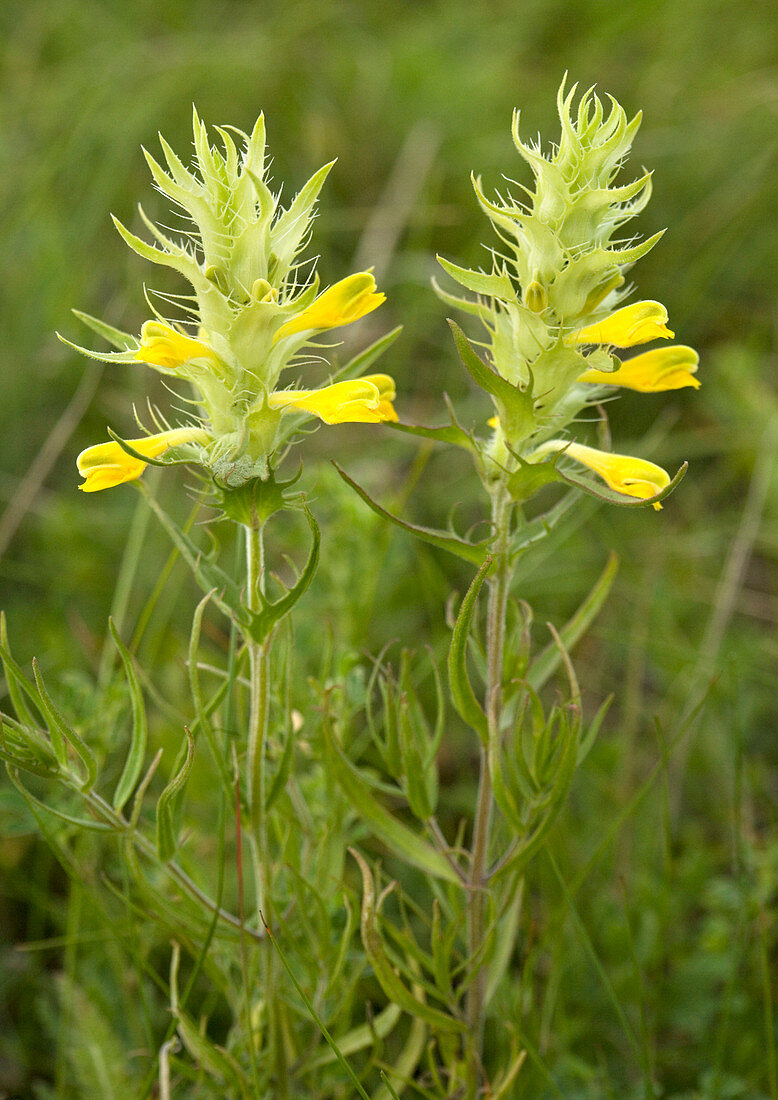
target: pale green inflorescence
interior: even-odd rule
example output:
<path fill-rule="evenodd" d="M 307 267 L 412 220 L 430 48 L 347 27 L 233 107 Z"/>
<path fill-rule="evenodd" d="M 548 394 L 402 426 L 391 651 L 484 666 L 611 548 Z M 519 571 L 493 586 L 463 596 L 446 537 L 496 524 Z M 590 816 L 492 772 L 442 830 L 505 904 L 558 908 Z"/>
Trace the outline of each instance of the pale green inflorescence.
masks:
<path fill-rule="evenodd" d="M 174 307 L 178 316 L 172 321 L 159 314 L 144 324 L 137 338 L 80 313 L 89 326 L 120 350 L 113 352 L 80 351 L 108 362 L 145 363 L 160 372 L 190 382 L 196 395 L 190 424 L 134 441 L 131 455 L 119 442 L 88 448 L 77 460 L 88 492 L 136 479 L 145 469 L 140 458 L 157 457 L 171 448 L 170 458 L 190 459 L 206 466 L 217 483 L 228 489 L 267 475 L 276 449 L 285 436 L 279 429 L 285 413 L 314 415 L 328 423 L 394 421 L 394 384 L 387 375 L 371 375 L 315 390 L 277 389 L 283 371 L 321 357 L 321 345 L 314 342 L 319 333 L 359 320 L 385 301 L 369 271 L 356 273 L 321 292 L 312 263 L 298 259 L 308 241 L 317 198 L 333 162 L 316 171 L 286 209 L 267 183 L 264 119 L 261 115 L 250 135 L 217 127 L 223 148 L 211 147 L 205 126 L 194 112 L 195 169 L 187 168 L 160 134 L 166 169 L 144 150 L 156 186 L 191 224 L 178 241 L 139 211 L 155 243 L 147 243 L 114 218 L 121 237 L 141 257 L 180 272 L 192 286 L 193 294 L 158 297 Z M 170 428 L 158 413 L 158 427 Z"/>
<path fill-rule="evenodd" d="M 494 252 L 491 272 L 464 269 L 440 257 L 440 263 L 449 276 L 479 297 L 475 300 L 458 297 L 436 285 L 439 296 L 448 304 L 479 318 L 486 327 L 489 366 L 511 386 L 494 389 L 494 435 L 484 455 L 483 473 L 487 480 L 515 467 L 516 455 L 531 462 L 567 449 L 569 438 L 551 439 L 566 429 L 585 406 L 601 400 L 609 384 L 647 392 L 696 385 L 697 354 L 687 347 L 664 347 L 643 356 L 633 369 L 623 364 L 612 351 L 674 336 L 666 326 L 667 312 L 659 302 L 638 302 L 619 308 L 630 292 L 624 273 L 659 241 L 661 231 L 641 242 L 624 234 L 624 226 L 644 208 L 652 192 L 649 172 L 622 186 L 614 182 L 641 122 L 640 113 L 631 120 L 612 96 L 608 114 L 591 88 L 572 111 L 576 87 L 565 93 L 564 81 L 557 97 L 562 136 L 548 154 L 520 137 L 518 110 L 511 130 L 516 148 L 532 170 L 535 186 L 523 189 L 524 197 L 487 198 L 479 176 L 472 179 L 477 199 L 504 245 Z M 660 493 L 671 479 L 656 466 L 658 487 Z M 566 457 L 583 462 L 571 452 Z"/>

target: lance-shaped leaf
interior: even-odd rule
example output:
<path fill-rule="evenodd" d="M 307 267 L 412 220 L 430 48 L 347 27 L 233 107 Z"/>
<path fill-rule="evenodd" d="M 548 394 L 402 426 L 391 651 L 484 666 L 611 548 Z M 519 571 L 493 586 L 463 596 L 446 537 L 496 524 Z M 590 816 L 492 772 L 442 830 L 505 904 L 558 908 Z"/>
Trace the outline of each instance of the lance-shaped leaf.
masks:
<path fill-rule="evenodd" d="M 116 328 L 99 319 L 81 311 L 74 309 L 70 311 L 90 329 L 120 351 L 135 350 L 139 344 L 137 338 L 130 334 Z"/>
<path fill-rule="evenodd" d="M 366 348 L 351 359 L 340 369 L 333 374 L 333 381 L 343 377 L 358 377 L 363 375 L 384 353 L 395 341 L 402 331 L 402 326 L 398 326 L 379 338 Z"/>
<path fill-rule="evenodd" d="M 547 512 L 520 526 L 517 530 L 509 551 L 514 559 L 531 546 L 544 539 L 574 506 L 581 503 L 581 496 L 571 489 Z"/>
<path fill-rule="evenodd" d="M 108 832 L 115 831 L 114 826 L 89 818 L 83 818 L 69 814 L 52 804 L 43 801 L 35 796 L 25 787 L 14 766 L 7 766 L 9 777 L 16 788 L 31 808 L 37 807 L 46 813 L 60 820 L 81 830 L 96 832 Z"/>
<path fill-rule="evenodd" d="M 476 575 L 463 601 L 454 626 L 448 657 L 448 669 L 452 700 L 457 711 L 465 722 L 475 731 L 484 744 L 488 741 L 488 726 L 486 716 L 474 693 L 469 677 L 466 662 L 470 627 L 478 596 L 491 566 L 493 560 L 488 557 Z"/>
<path fill-rule="evenodd" d="M 6 687 L 20 723 L 35 729 L 39 724 L 39 720 L 25 701 L 28 697 L 39 711 L 37 696 L 21 668 L 11 655 L 7 630 L 7 620 L 4 612 L 0 612 L 0 653 L 6 680 Z M 53 744 L 61 763 L 65 764 L 64 750 L 60 744 Z"/>
<path fill-rule="evenodd" d="M 530 666 L 526 678 L 528 683 L 535 691 L 539 691 L 562 661 L 563 650 L 570 650 L 586 631 L 605 601 L 615 578 L 619 562 L 616 554 L 612 553 L 605 568 L 588 595 L 576 612 L 558 633 L 560 644 L 555 640 L 548 644 Z"/>
<path fill-rule="evenodd" d="M 350 852 L 359 865 L 363 886 L 361 929 L 362 942 L 377 979 L 389 999 L 416 1018 L 421 1019 L 439 1031 L 461 1033 L 465 1031 L 465 1026 L 462 1022 L 440 1011 L 420 1000 L 407 988 L 394 969 L 386 953 L 377 925 L 377 910 L 375 898 L 375 888 L 371 871 L 362 856 L 351 847 Z"/>
<path fill-rule="evenodd" d="M 479 271 L 463 268 L 437 255 L 438 262 L 449 275 L 461 285 L 481 296 L 497 298 L 505 301 L 516 302 L 516 291 L 508 275 L 504 271 L 500 273 L 496 272 L 489 274 Z"/>
<path fill-rule="evenodd" d="M 525 438 L 533 428 L 535 423 L 534 402 L 531 385 L 525 390 L 513 385 L 486 365 L 475 352 L 461 328 L 452 319 L 448 319 L 461 360 L 473 379 L 480 387 L 493 396 L 498 406 L 504 433 L 508 439 Z"/>
<path fill-rule="evenodd" d="M 285 276 L 295 256 L 299 250 L 308 228 L 319 193 L 335 161 L 333 160 L 321 168 L 310 178 L 290 204 L 289 208 L 279 215 L 271 229 L 271 239 L 273 252 L 278 262 L 278 270 Z"/>
<path fill-rule="evenodd" d="M 171 860 L 175 852 L 177 845 L 172 802 L 185 785 L 191 772 L 194 756 L 194 738 L 188 728 L 185 727 L 187 745 L 185 758 L 179 771 L 171 780 L 161 794 L 156 807 L 156 824 L 157 846 L 160 859 L 164 862 Z"/>
<path fill-rule="evenodd" d="M 350 478 L 340 466 L 332 461 L 339 474 L 354 490 L 376 514 L 412 534 L 419 539 L 439 548 L 446 550 L 467 561 L 479 566 L 483 563 L 487 553 L 487 548 L 491 538 L 475 543 L 470 542 L 456 535 L 442 531 L 412 524 L 399 518 L 385 509 L 372 499 L 363 488 Z"/>
<path fill-rule="evenodd" d="M 516 453 L 514 456 L 519 463 L 518 467 L 509 477 L 507 483 L 508 490 L 515 501 L 520 502 L 529 500 L 547 485 L 565 480 L 556 469 L 556 458 L 534 463 L 528 462 Z"/>
<path fill-rule="evenodd" d="M 462 428 L 455 424 L 438 427 L 430 427 L 406 424 L 398 422 L 387 422 L 389 427 L 401 432 L 436 441 L 455 445 L 474 453 L 476 449 L 473 439 Z"/>
<path fill-rule="evenodd" d="M 158 518 L 192 571 L 203 592 L 214 592 L 214 601 L 228 617 L 235 617 L 241 625 L 246 625 L 248 619 L 240 590 L 234 580 L 214 562 L 204 554 L 188 535 L 164 510 L 154 496 L 148 490 L 142 481 L 134 482 L 144 496 L 149 506 Z"/>
<path fill-rule="evenodd" d="M 259 644 L 263 643 L 273 628 L 294 606 L 310 585 L 318 566 L 320 542 L 320 532 L 317 522 L 304 502 L 302 508 L 311 530 L 312 544 L 308 559 L 296 583 L 281 597 L 275 601 L 269 601 L 260 591 L 258 595 L 263 606 L 259 612 L 252 612 L 243 604 L 243 616 L 246 620 L 246 628 L 252 639 Z"/>
<path fill-rule="evenodd" d="M 6 716 L 0 715 L 0 757 L 7 765 L 47 778 L 55 778 L 61 774 L 61 769 L 53 753 L 51 744 L 40 735 L 38 731 L 25 726 Z"/>
<path fill-rule="evenodd" d="M 47 690 L 36 659 L 33 657 L 33 670 L 38 691 L 38 699 L 36 703 L 45 718 L 53 743 L 61 739 L 69 744 L 81 761 L 84 769 L 84 777 L 81 784 L 82 790 L 87 791 L 93 787 L 97 777 L 97 764 L 92 752 L 73 727 L 69 725 L 57 708 Z"/>
<path fill-rule="evenodd" d="M 132 794 L 140 775 L 143 765 L 146 750 L 148 731 L 143 696 L 131 656 L 120 636 L 112 618 L 109 621 L 110 632 L 121 657 L 130 693 L 132 710 L 133 724 L 130 746 L 121 776 L 115 790 L 113 804 L 115 810 L 120 813 Z"/>
<path fill-rule="evenodd" d="M 427 873 L 452 883 L 458 884 L 459 880 L 443 856 L 412 830 L 401 822 L 376 800 L 368 784 L 358 769 L 345 754 L 335 735 L 325 706 L 322 724 L 324 748 L 331 771 L 351 803 L 361 817 L 371 825 L 376 835 L 395 853 Z"/>

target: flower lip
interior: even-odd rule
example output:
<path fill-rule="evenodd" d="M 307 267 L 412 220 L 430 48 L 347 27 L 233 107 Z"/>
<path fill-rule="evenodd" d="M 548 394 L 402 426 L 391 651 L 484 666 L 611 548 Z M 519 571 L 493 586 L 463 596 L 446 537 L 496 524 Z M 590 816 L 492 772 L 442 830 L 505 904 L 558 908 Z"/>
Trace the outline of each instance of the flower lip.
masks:
<path fill-rule="evenodd" d="M 76 462 L 79 473 L 85 480 L 80 489 L 85 492 L 94 492 L 138 479 L 145 471 L 147 463 L 124 449 L 118 441 L 113 441 L 88 447 L 78 455 Z M 156 459 L 170 449 L 188 442 L 205 442 L 206 434 L 202 428 L 189 427 L 169 430 L 158 434 L 125 441 L 133 451 L 151 460 Z"/>
<path fill-rule="evenodd" d="M 647 460 L 637 457 L 602 451 L 573 441 L 554 439 L 543 443 L 532 457 L 539 458 L 556 450 L 566 457 L 571 458 L 595 472 L 614 491 L 637 499 L 648 500 L 660 493 L 671 483 L 671 479 L 663 468 Z M 661 510 L 661 503 L 657 501 L 652 503 L 655 510 Z"/>
<path fill-rule="evenodd" d="M 667 326 L 668 314 L 666 308 L 659 302 L 645 300 L 623 307 L 601 321 L 574 331 L 565 338 L 565 343 L 571 346 L 587 344 L 610 345 L 620 347 L 630 347 L 660 338 L 664 339 L 671 338 L 675 335 Z"/>
<path fill-rule="evenodd" d="M 330 287 L 317 297 L 309 307 L 283 324 L 274 335 L 274 342 L 294 334 L 310 331 L 322 331 L 348 324 L 360 319 L 380 306 L 386 299 L 385 294 L 376 291 L 375 279 L 370 272 L 354 273 Z"/>
<path fill-rule="evenodd" d="M 388 375 L 376 374 L 356 379 L 342 381 L 314 390 L 295 390 L 279 391 L 269 395 L 268 404 L 272 408 L 293 412 L 306 412 L 319 417 L 324 422 L 331 425 L 343 423 L 379 423 L 398 419 L 392 403 L 396 397 L 395 381 Z"/>
<path fill-rule="evenodd" d="M 194 359 L 204 359 L 213 360 L 215 354 L 211 346 L 203 341 L 194 339 L 183 334 L 171 326 L 159 321 L 147 321 L 142 325 L 140 346 L 135 354 L 135 360 L 151 366 L 175 373 L 177 369 Z"/>
<path fill-rule="evenodd" d="M 698 368 L 699 354 L 688 346 L 678 345 L 650 350 L 623 362 L 615 371 L 609 372 L 592 369 L 586 371 L 578 378 L 579 382 L 623 387 L 646 393 L 653 393 L 689 387 L 699 388 L 700 382 L 694 376 Z"/>

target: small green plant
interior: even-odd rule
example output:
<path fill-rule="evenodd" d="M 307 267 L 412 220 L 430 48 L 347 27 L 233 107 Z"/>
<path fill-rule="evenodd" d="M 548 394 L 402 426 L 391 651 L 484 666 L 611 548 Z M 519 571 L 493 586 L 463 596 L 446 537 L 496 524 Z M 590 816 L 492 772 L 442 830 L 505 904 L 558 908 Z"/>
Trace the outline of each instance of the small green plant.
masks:
<path fill-rule="evenodd" d="M 696 352 L 674 344 L 621 359 L 621 350 L 672 337 L 663 306 L 650 300 L 627 304 L 626 272 L 662 235 L 640 242 L 621 233 L 650 196 L 650 174 L 624 185 L 616 179 L 639 125 L 612 99 L 608 113 L 592 90 L 578 100 L 562 86 L 559 94 L 560 140 L 548 153 L 512 135 L 535 180 L 521 197 L 489 198 L 475 177 L 475 196 L 497 234 L 491 271 L 472 270 L 441 259 L 445 273 L 473 296 L 437 293 L 479 328 L 471 338 L 450 322 L 462 364 L 494 404 L 488 432 L 466 430 L 452 411 L 444 428 L 399 423 L 390 375 L 367 373 L 400 331 L 385 334 L 313 389 L 298 384 L 322 367 L 323 334 L 361 319 L 384 302 L 370 272 L 357 272 L 321 291 L 313 262 L 302 259 L 327 164 L 285 208 L 269 187 L 262 117 L 250 135 L 220 128 L 218 148 L 195 113 L 196 167 L 187 167 L 163 140 L 165 169 L 146 153 L 156 186 L 189 221 L 180 241 L 142 215 L 154 245 L 116 224 L 134 252 L 187 278 L 192 293 L 147 297 L 153 314 L 136 337 L 82 313 L 78 316 L 114 350 L 79 350 L 110 363 L 147 365 L 164 375 L 187 414 L 181 424 L 154 406 L 152 431 L 130 439 L 116 433 L 77 458 L 86 493 L 133 483 L 201 588 L 185 658 L 191 706 L 163 736 L 147 712 L 149 700 L 172 720 L 115 624 L 110 628 L 124 688 L 107 679 L 88 722 L 68 713 L 35 665 L 32 681 L 13 659 L 3 626 L 1 649 L 13 714 L 2 717 L 2 759 L 55 853 L 134 967 L 144 1010 L 128 1012 L 123 1034 L 100 1021 L 84 988 L 62 984 L 69 1062 L 60 1075 L 72 1094 L 87 1096 L 98 1063 L 103 1095 L 346 1098 L 519 1096 L 528 1051 L 520 942 L 528 868 L 544 847 L 602 723 L 608 703 L 587 719 L 571 655 L 607 596 L 617 564 L 611 559 L 578 611 L 539 649 L 534 645 L 531 610 L 515 589 L 525 560 L 587 494 L 621 506 L 658 508 L 683 475 L 607 448 L 603 403 L 622 387 L 651 392 L 696 385 Z M 301 674 L 292 614 L 315 580 L 322 537 L 298 471 L 280 468 L 317 419 L 329 425 L 367 422 L 470 454 L 483 487 L 488 524 L 480 539 L 394 517 L 342 470 L 343 479 L 380 516 L 476 570 L 452 620 L 445 675 L 431 656 L 404 647 L 395 668 L 385 652 L 368 661 L 335 651 L 322 634 L 318 674 Z M 476 800 L 451 833 L 441 823 L 439 753 L 453 735 L 470 738 L 480 760 Z M 180 523 L 142 479 L 147 467 L 184 464 L 195 475 L 196 512 Z M 304 565 L 285 568 L 279 544 L 290 530 L 301 516 L 311 544 Z M 219 661 L 203 654 L 206 624 L 225 638 Z M 195 515 L 207 519 L 211 545 L 191 534 Z M 599 446 L 579 440 L 594 422 Z M 129 717 L 127 743 L 111 735 Z M 141 1053 L 130 1060 L 109 1052 L 131 1047 Z M 573 472 L 582 465 L 605 486 Z"/>

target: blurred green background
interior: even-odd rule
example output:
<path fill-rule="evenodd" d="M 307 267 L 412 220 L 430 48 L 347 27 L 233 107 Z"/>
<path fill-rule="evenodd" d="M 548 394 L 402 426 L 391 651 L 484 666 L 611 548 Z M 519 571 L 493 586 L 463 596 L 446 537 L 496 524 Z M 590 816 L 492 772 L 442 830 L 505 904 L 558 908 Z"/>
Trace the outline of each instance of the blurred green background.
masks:
<path fill-rule="evenodd" d="M 402 321 L 405 329 L 382 366 L 396 376 L 403 419 L 440 424 L 445 390 L 469 424 L 488 414 L 457 362 L 442 308 L 429 287 L 437 251 L 466 265 L 486 264 L 489 238 L 469 185 L 474 169 L 490 189 L 527 174 L 510 141 L 511 111 L 521 106 L 523 134 L 556 135 L 555 94 L 562 76 L 615 95 L 629 112 L 645 112 L 631 166 L 654 169 L 654 196 L 638 227 L 645 236 L 667 225 L 670 232 L 633 273 L 642 296 L 665 302 L 678 339 L 700 349 L 702 390 L 654 397 L 626 396 L 610 409 L 615 448 L 691 469 L 663 512 L 591 510 L 522 579 L 539 624 L 571 612 L 614 547 L 623 563 L 611 602 L 578 655 L 579 673 L 594 706 L 609 691 L 619 692 L 600 745 L 585 769 L 558 841 L 562 867 L 573 881 L 613 824 L 619 825 L 578 895 L 583 920 L 630 1011 L 643 1020 L 666 1096 L 778 1096 L 770 1050 L 777 932 L 771 910 L 778 886 L 777 743 L 778 495 L 774 469 L 778 409 L 773 341 L 778 297 L 778 80 L 775 11 L 760 0 L 433 2 L 146 0 L 6 0 L 0 7 L 0 327 L 0 585 L 14 645 L 25 663 L 34 654 L 77 697 L 97 668 L 117 573 L 137 502 L 129 488 L 87 499 L 76 491 L 75 455 L 111 427 L 132 434 L 131 406 L 166 397 L 142 369 L 93 371 L 53 335 L 89 341 L 69 311 L 74 306 L 135 332 L 148 314 L 141 287 L 181 289 L 131 255 L 112 228 L 109 211 L 138 231 L 137 202 L 165 221 L 139 146 L 158 152 L 158 129 L 182 155 L 191 147 L 191 103 L 205 120 L 249 129 L 261 109 L 267 117 L 273 177 L 289 197 L 321 163 L 339 157 L 322 197 L 314 244 L 325 284 L 372 263 L 390 301 L 353 335 L 358 343 Z M 467 577 L 454 563 L 384 533 L 328 471 L 330 452 L 386 502 L 403 495 L 407 477 L 417 480 L 406 512 L 418 521 L 441 523 L 458 500 L 470 519 L 477 490 L 468 468 L 432 453 L 422 468 L 408 439 L 363 427 L 319 431 L 306 481 L 320 516 L 330 521 L 318 589 L 297 617 L 324 614 L 340 642 L 357 650 L 425 633 L 439 649 L 444 635 L 443 602 Z M 569 950 L 542 961 L 555 985 L 539 1048 L 566 1096 L 627 1096 L 635 1072 L 613 1038 L 592 965 L 571 932 Z M 3 877 L 0 917 L 8 942 L 52 935 L 62 918 L 62 885 L 14 800 L 3 796 L 0 807 Z M 5 949 L 0 996 L 0 1094 L 28 1095 L 40 1036 L 36 1008 L 59 961 L 56 952 L 21 953 Z M 166 591 L 164 616 L 145 639 L 147 661 L 175 658 L 192 604 L 188 577 Z M 169 552 L 163 535 L 149 527 L 136 604 L 142 606 Z M 717 675 L 680 751 L 662 769 L 663 733 L 674 729 Z M 566 920 L 557 887 L 538 870 L 540 925 Z M 453 806 L 469 800 L 469 761 L 443 760 Z M 634 812 L 621 816 L 658 761 L 661 774 Z M 369 636 L 354 627 L 367 589 L 374 609 Z M 301 624 L 302 659 L 315 661 L 318 635 Z M 542 1074 L 525 1094 L 545 1096 Z M 173 675 L 166 691 L 184 691 Z"/>

